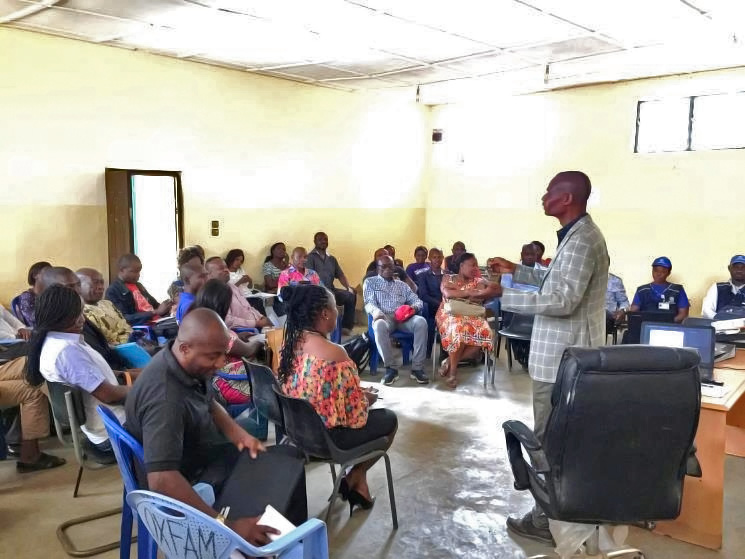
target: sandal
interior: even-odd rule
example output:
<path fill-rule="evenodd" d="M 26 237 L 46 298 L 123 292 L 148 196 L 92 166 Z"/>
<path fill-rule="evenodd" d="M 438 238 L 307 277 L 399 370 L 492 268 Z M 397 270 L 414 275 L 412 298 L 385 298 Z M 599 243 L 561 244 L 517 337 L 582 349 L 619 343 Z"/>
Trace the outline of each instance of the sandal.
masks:
<path fill-rule="evenodd" d="M 29 473 L 58 467 L 63 465 L 67 462 L 63 458 L 41 452 L 39 458 L 34 462 L 16 462 L 16 468 L 18 473 Z"/>
<path fill-rule="evenodd" d="M 448 375 L 446 378 L 446 385 L 450 388 L 455 389 L 457 386 L 457 379 L 455 375 Z"/>
<path fill-rule="evenodd" d="M 447 377 L 449 373 L 449 358 L 445 358 L 442 362 L 438 370 L 439 375 L 442 377 Z"/>

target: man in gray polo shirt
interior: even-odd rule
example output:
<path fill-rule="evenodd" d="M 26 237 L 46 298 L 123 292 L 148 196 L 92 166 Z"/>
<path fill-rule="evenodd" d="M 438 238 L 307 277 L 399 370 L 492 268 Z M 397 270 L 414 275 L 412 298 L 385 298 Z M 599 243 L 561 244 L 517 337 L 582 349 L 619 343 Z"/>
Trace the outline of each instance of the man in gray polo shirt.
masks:
<path fill-rule="evenodd" d="M 230 338 L 228 329 L 214 311 L 202 308 L 188 313 L 181 324 L 177 338 L 160 351 L 142 372 L 126 399 L 126 429 L 143 444 L 148 488 L 183 502 L 215 518 L 223 506 L 231 506 L 231 513 L 226 525 L 255 546 L 269 543 L 268 534 L 275 533 L 273 529 L 256 524 L 268 503 L 297 525 L 307 520 L 304 462 L 295 448 L 287 446 L 265 448 L 260 442 L 241 428 L 213 398 L 208 381 L 224 364 Z M 195 482 L 206 482 L 213 486 L 216 495 L 215 510 L 206 504 L 191 487 Z"/>
<path fill-rule="evenodd" d="M 314 270 L 319 276 L 324 285 L 334 293 L 337 303 L 344 306 L 342 322 L 343 334 L 348 335 L 354 327 L 356 296 L 337 260 L 334 256 L 327 253 L 328 237 L 324 232 L 317 232 L 314 236 L 314 242 L 315 248 L 307 255 L 306 268 Z M 333 282 L 338 279 L 344 289 L 335 288 Z"/>

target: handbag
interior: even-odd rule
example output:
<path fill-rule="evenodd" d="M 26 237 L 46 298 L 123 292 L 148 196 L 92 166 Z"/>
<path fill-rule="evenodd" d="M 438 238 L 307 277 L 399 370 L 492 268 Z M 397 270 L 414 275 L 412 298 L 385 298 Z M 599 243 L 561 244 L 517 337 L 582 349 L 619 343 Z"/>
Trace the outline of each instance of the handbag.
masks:
<path fill-rule="evenodd" d="M 455 316 L 472 316 L 481 317 L 485 316 L 485 309 L 482 305 L 476 304 L 466 300 L 454 298 L 447 300 L 444 304 L 444 310 L 447 314 Z"/>

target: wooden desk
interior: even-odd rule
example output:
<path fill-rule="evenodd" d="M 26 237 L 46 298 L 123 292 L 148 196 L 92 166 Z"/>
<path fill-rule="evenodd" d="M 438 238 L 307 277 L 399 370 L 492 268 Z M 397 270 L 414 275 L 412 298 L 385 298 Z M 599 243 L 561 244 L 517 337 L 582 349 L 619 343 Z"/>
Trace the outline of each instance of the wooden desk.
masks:
<path fill-rule="evenodd" d="M 686 477 L 684 483 L 683 501 L 680 516 L 675 520 L 658 522 L 654 532 L 712 549 L 721 549 L 722 539 L 725 453 L 745 457 L 745 397 L 745 370 L 715 369 L 715 379 L 724 382 L 728 392 L 723 398 L 702 397 L 702 406 L 696 438 L 697 454 L 703 473 L 701 478 Z M 735 362 L 745 354 L 738 350 L 738 356 L 729 361 Z M 720 364 L 728 366 L 728 360 Z"/>

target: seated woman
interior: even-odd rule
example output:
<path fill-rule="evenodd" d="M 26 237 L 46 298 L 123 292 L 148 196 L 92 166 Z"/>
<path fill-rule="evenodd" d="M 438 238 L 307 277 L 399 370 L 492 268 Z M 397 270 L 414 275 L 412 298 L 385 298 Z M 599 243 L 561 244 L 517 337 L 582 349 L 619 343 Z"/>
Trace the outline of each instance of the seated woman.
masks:
<path fill-rule="evenodd" d="M 388 409 L 368 409 L 378 399 L 374 392 L 361 389 L 357 368 L 342 346 L 331 343 L 327 338 L 336 326 L 337 312 L 335 297 L 329 290 L 321 286 L 304 284 L 291 287 L 284 287 L 281 292 L 287 307 L 287 318 L 284 343 L 279 366 L 279 381 L 287 395 L 309 401 L 324 422 L 331 438 L 337 446 L 343 449 L 351 449 L 383 436 L 392 444 L 398 425 L 396 415 Z M 378 459 L 357 465 L 348 472 L 340 487 L 342 498 L 349 501 L 351 514 L 356 506 L 366 509 L 371 508 L 374 502 L 367 483 L 366 472 Z"/>
<path fill-rule="evenodd" d="M 319 275 L 313 270 L 305 268 L 307 257 L 307 250 L 303 247 L 297 247 L 292 251 L 291 260 L 291 265 L 286 269 L 282 271 L 278 279 L 278 289 L 289 285 L 306 284 L 308 283 L 320 286 L 321 282 Z M 280 291 L 280 300 L 282 298 Z"/>
<path fill-rule="evenodd" d="M 226 364 L 221 368 L 221 372 L 229 375 L 244 376 L 246 372 L 242 357 L 250 358 L 255 357 L 264 344 L 264 336 L 248 332 L 237 334 L 231 331 L 231 340 L 229 346 Z M 224 321 L 229 311 L 232 299 L 232 290 L 219 279 L 209 279 L 199 291 L 193 304 L 187 313 L 197 308 L 208 308 L 216 312 Z M 212 383 L 226 404 L 235 405 L 247 404 L 250 400 L 250 383 L 246 380 L 228 380 L 214 375 Z"/>
<path fill-rule="evenodd" d="M 35 302 L 37 297 L 41 292 L 41 285 L 39 279 L 41 272 L 45 269 L 51 267 L 51 263 L 44 261 L 34 263 L 29 269 L 27 280 L 30 288 L 22 293 L 18 297 L 18 309 L 14 308 L 10 310 L 27 326 L 33 328 L 35 320 L 34 315 Z"/>
<path fill-rule="evenodd" d="M 226 254 L 225 261 L 230 273 L 230 277 L 229 282 L 239 288 L 242 295 L 248 298 L 252 294 L 250 289 L 253 285 L 253 280 L 247 275 L 242 267 L 245 260 L 244 252 L 240 249 L 232 249 Z"/>
<path fill-rule="evenodd" d="M 670 259 L 663 256 L 654 260 L 652 264 L 652 274 L 653 282 L 638 287 L 629 310 L 633 312 L 643 311 L 667 311 L 674 316 L 674 322 L 681 323 L 689 314 L 690 304 L 683 285 L 667 282 L 668 277 L 671 273 L 672 265 Z"/>
<path fill-rule="evenodd" d="M 472 303 L 483 304 L 484 300 L 496 296 L 498 292 L 498 287 L 480 277 L 477 259 L 472 253 L 462 253 L 457 263 L 459 274 L 447 275 L 442 280 L 441 287 L 443 301 L 436 315 L 436 323 L 441 336 L 443 347 L 448 354 L 448 358 L 444 359 L 439 370 L 441 376 L 446 377 L 448 386 L 454 389 L 457 385 L 457 369 L 459 361 L 477 358 L 483 348 L 492 349 L 492 330 L 484 317 L 455 315 L 445 312 L 445 302 L 452 298 L 465 299 Z"/>
<path fill-rule="evenodd" d="M 81 333 L 85 322 L 82 299 L 78 293 L 72 289 L 61 285 L 52 285 L 38 297 L 36 311 L 36 326 L 28 346 L 27 381 L 31 386 L 39 386 L 45 381 L 64 383 L 80 388 L 84 393 L 84 402 L 86 421 L 81 427 L 87 439 L 86 444 L 94 460 L 104 463 L 111 463 L 115 461 L 110 441 L 100 416 L 96 410 L 97 405 L 103 405 L 111 409 L 123 424 L 125 417 L 123 403 L 130 387 L 120 385 L 120 380 L 103 357 L 82 340 Z M 132 377 L 136 378 L 135 371 L 128 371 Z"/>
<path fill-rule="evenodd" d="M 429 264 L 427 263 L 428 251 L 426 247 L 422 246 L 417 246 L 414 253 L 415 262 L 408 265 L 406 269 L 406 273 L 411 280 L 418 283 L 417 280 L 417 276 L 425 272 L 429 269 Z"/>

